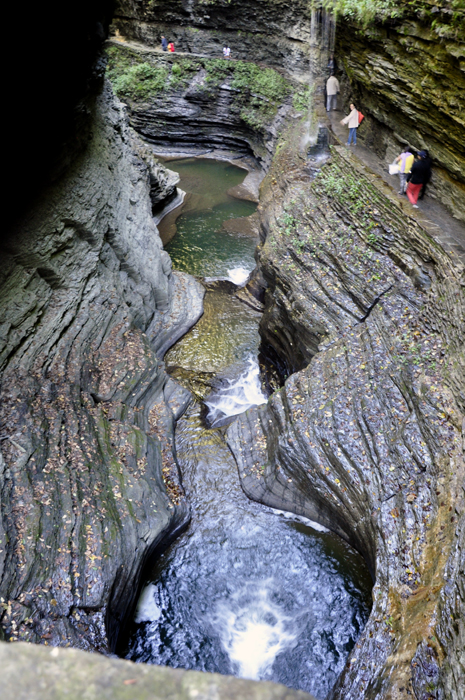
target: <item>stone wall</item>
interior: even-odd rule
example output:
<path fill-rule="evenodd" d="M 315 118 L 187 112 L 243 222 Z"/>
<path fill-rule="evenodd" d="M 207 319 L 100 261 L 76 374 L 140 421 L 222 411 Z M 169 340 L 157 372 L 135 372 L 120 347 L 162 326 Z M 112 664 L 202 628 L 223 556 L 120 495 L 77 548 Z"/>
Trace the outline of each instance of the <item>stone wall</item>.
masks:
<path fill-rule="evenodd" d="M 412 9 L 409 3 L 400 3 L 401 19 L 378 22 L 365 28 L 339 17 L 337 24 L 335 53 L 346 105 L 354 98 L 367 118 L 359 132 L 361 139 L 390 163 L 398 153 L 400 145 L 407 141 L 413 149 L 429 149 L 434 168 L 429 193 L 445 204 L 455 217 L 465 221 L 465 121 L 465 82 L 463 40 L 463 29 L 442 36 L 433 28 L 435 13 L 431 14 L 431 3 L 425 2 Z M 312 14 L 310 4 L 302 1 L 289 3 L 276 0 L 264 0 L 252 3 L 239 2 L 229 3 L 218 0 L 206 3 L 199 0 L 186 4 L 180 1 L 167 5 L 164 0 L 136 2 L 129 0 L 118 0 L 112 31 L 154 47 L 159 46 L 162 33 L 173 38 L 178 50 L 220 57 L 224 43 L 230 44 L 234 58 L 258 61 L 285 71 L 303 82 L 315 73 L 315 65 L 310 72 L 311 49 L 320 39 L 329 47 L 328 20 L 320 13 Z"/>
<path fill-rule="evenodd" d="M 315 700 L 312 695 L 269 682 L 259 682 L 215 674 L 135 663 L 113 658 L 109 659 L 97 654 L 88 654 L 72 649 L 52 649 L 31 645 L 21 644 L 12 646 L 0 642 L 0 661 L 2 668 L 0 687 L 3 697 L 14 697 L 20 700 L 75 700 L 190 700 L 261 700 Z"/>
<path fill-rule="evenodd" d="M 153 146 L 155 152 L 165 155 L 188 154 L 197 155 L 214 151 L 225 152 L 239 156 L 254 156 L 263 169 L 268 168 L 271 163 L 278 134 L 291 107 L 292 95 L 295 85 L 292 81 L 283 81 L 282 94 L 276 97 L 277 104 L 270 105 L 270 101 L 265 97 L 234 88 L 231 84 L 234 78 L 233 72 L 215 70 L 214 62 L 207 59 L 199 59 L 193 66 L 193 61 L 182 56 L 161 55 L 144 47 L 128 46 L 115 41 L 106 43 L 111 52 L 113 61 L 143 61 L 156 69 L 167 71 L 166 83 L 163 89 L 142 98 L 123 95 L 127 107 L 130 124 L 145 141 Z M 169 77 L 176 66 L 183 74 L 183 78 L 171 84 Z M 252 113 L 252 120 L 243 119 L 242 110 Z"/>
<path fill-rule="evenodd" d="M 270 345 L 292 374 L 266 405 L 246 412 L 227 430 L 228 442 L 236 458 L 243 487 L 250 496 L 273 507 L 299 513 L 332 529 L 362 553 L 376 578 L 371 616 L 331 697 L 346 700 L 393 698 L 460 698 L 463 671 L 464 611 L 463 585 L 465 508 L 463 438 L 465 386 L 463 266 L 404 211 L 392 192 L 341 148 L 333 148 L 331 160 L 315 179 L 299 155 L 302 128 L 295 124 L 278 146 L 274 163 L 263 184 L 260 207 L 262 239 L 258 260 L 267 286 L 262 331 L 264 350 Z"/>
<path fill-rule="evenodd" d="M 141 571 L 148 556 L 188 521 L 188 508 L 180 492 L 168 491 L 163 478 L 176 479 L 176 467 L 169 447 L 174 420 L 184 409 L 190 397 L 166 377 L 157 344 L 161 337 L 166 350 L 201 315 L 203 290 L 191 277 L 172 274 L 170 257 L 164 252 L 151 213 L 150 188 L 156 202 L 171 195 L 178 179 L 152 162 L 152 176 L 142 157 L 147 151 L 128 126 L 123 108 L 107 83 L 80 104 L 88 139 L 65 173 L 10 231 L 2 250 L 0 320 L 0 441 L 0 567 L 1 627 L 6 638 L 107 650 L 116 646 L 119 629 L 135 604 Z M 154 179 L 160 184 L 154 195 Z"/>
<path fill-rule="evenodd" d="M 465 56 L 462 39 L 440 39 L 428 23 L 410 17 L 402 22 L 391 22 L 361 31 L 354 24 L 338 24 L 336 51 L 339 64 L 344 74 L 342 81 L 347 105 L 352 99 L 369 119 L 359 129 L 361 140 L 389 163 L 397 156 L 404 141 L 416 150 L 427 149 L 433 161 L 433 177 L 428 190 L 430 196 L 437 197 L 460 221 L 465 221 Z"/>
<path fill-rule="evenodd" d="M 177 0 L 171 3 L 164 0 L 145 0 L 138 2 L 131 0 L 118 0 L 111 30 L 129 39 L 135 39 L 150 47 L 160 46 L 162 34 L 174 41 L 177 50 L 222 58 L 223 45 L 229 44 L 232 58 L 262 62 L 279 69 L 284 69 L 303 79 L 308 76 L 308 43 L 310 39 L 310 5 L 304 0 L 296 0 L 291 3 L 284 0 L 259 0 L 253 3 L 242 0 L 231 4 L 221 0 L 215 0 L 205 3 L 198 0 L 188 3 Z"/>

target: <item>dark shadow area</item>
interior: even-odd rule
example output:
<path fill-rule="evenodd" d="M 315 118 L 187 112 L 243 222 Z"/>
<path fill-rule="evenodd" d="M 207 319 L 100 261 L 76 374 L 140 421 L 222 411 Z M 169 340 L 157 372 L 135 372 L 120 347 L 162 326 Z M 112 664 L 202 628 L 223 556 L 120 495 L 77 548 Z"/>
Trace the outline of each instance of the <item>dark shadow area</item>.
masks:
<path fill-rule="evenodd" d="M 8 96 L 6 138 L 4 142 L 4 162 L 7 175 L 5 184 L 6 218 L 5 235 L 18 218 L 24 215 L 46 186 L 61 176 L 84 146 L 88 136 L 86 128 L 88 113 L 80 102 L 93 91 L 95 83 L 103 79 L 104 63 L 96 59 L 107 33 L 114 9 L 114 0 L 85 0 L 79 3 L 44 4 L 14 5 L 9 11 L 9 29 L 18 29 L 20 48 L 12 66 L 4 71 L 4 94 Z"/>

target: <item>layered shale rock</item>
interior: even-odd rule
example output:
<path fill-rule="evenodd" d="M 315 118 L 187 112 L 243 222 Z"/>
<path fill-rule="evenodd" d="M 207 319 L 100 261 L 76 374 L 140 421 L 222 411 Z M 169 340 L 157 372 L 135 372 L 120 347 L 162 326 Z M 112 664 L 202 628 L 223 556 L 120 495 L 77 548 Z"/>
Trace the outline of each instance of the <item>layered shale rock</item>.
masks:
<path fill-rule="evenodd" d="M 293 373 L 265 406 L 247 411 L 227 430 L 228 442 L 236 458 L 243 487 L 250 497 L 277 508 L 294 511 L 331 528 L 363 554 L 375 577 L 372 614 L 331 697 L 346 700 L 364 698 L 460 698 L 464 671 L 465 466 L 463 459 L 463 434 L 465 401 L 464 368 L 464 267 L 450 256 L 397 203 L 389 190 L 340 148 L 333 149 L 331 159 L 315 179 L 298 155 L 302 134 L 296 125 L 279 145 L 273 166 L 264 182 L 260 207 L 262 234 L 259 262 L 267 284 L 262 332 L 265 353 L 280 358 L 285 374 Z"/>
<path fill-rule="evenodd" d="M 114 40 L 108 43 L 109 67 L 108 74 L 115 90 L 127 105 L 131 126 L 160 154 L 200 154 L 215 151 L 225 151 L 238 156 L 254 155 L 265 169 L 270 166 L 277 138 L 285 117 L 289 111 L 294 84 L 266 66 L 258 69 L 252 64 L 194 57 L 162 55 L 145 47 L 128 46 Z"/>
<path fill-rule="evenodd" d="M 379 18 L 366 26 L 343 17 L 338 17 L 335 49 L 338 71 L 346 106 L 354 99 L 367 118 L 358 135 L 388 163 L 398 155 L 400 146 L 407 141 L 413 149 L 428 149 L 433 160 L 434 170 L 429 192 L 447 206 L 455 217 L 465 221 L 465 167 L 464 132 L 465 94 L 463 9 L 446 1 L 421 0 L 411 3 L 398 1 L 390 8 L 394 17 Z M 316 77 L 313 52 L 318 42 L 330 50 L 330 17 L 310 3 L 301 1 L 291 3 L 272 0 L 227 3 L 222 0 L 166 3 L 162 0 L 137 2 L 130 0 L 118 0 L 112 32 L 152 47 L 159 46 L 162 34 L 172 38 L 180 51 L 220 57 L 224 42 L 231 46 L 233 58 L 257 61 L 286 71 L 300 81 Z M 320 68 L 326 69 L 326 63 L 320 61 Z"/>
<path fill-rule="evenodd" d="M 223 0 L 195 1 L 186 3 L 181 0 L 170 2 L 163 0 L 118 0 L 112 26 L 112 31 L 126 38 L 139 41 L 147 46 L 160 46 L 162 34 L 174 41 L 176 50 L 210 56 L 221 57 L 224 44 L 229 44 L 234 59 L 251 60 L 282 69 L 302 78 L 308 77 L 308 45 L 311 38 L 310 20 L 311 16 L 311 5 L 305 0 L 295 0 L 291 3 L 284 0 L 261 0 L 251 3 L 244 0 L 231 4 Z"/>
<path fill-rule="evenodd" d="M 465 54 L 463 28 L 449 27 L 449 34 L 440 37 L 434 27 L 434 19 L 416 14 L 406 17 L 402 20 L 379 24 L 360 32 L 355 25 L 340 24 L 337 34 L 337 57 L 345 75 L 343 81 L 347 102 L 354 99 L 361 110 L 370 119 L 360 128 L 359 137 L 389 163 L 398 155 L 401 144 L 405 142 L 417 150 L 427 149 L 433 160 L 433 177 L 428 192 L 445 204 L 455 217 L 465 222 Z M 432 17 L 440 18 L 439 7 L 432 8 L 425 1 L 424 6 L 435 11 Z"/>
<path fill-rule="evenodd" d="M 186 393 L 165 376 L 162 354 L 201 315 L 203 288 L 188 276 L 172 274 L 170 257 L 164 252 L 151 213 L 150 190 L 157 202 L 172 195 L 178 180 L 157 165 L 151 172 L 138 153 L 144 155 L 144 148 L 127 125 L 124 109 L 106 85 L 80 105 L 87 129 L 85 144 L 65 173 L 9 234 L 2 251 L 0 319 L 1 338 L 0 473 L 0 567 L 1 627 L 6 638 L 107 650 L 116 646 L 119 629 L 133 608 L 144 562 L 187 521 L 189 512 L 176 481 L 176 467 L 169 445 L 174 423 L 190 399 Z"/>

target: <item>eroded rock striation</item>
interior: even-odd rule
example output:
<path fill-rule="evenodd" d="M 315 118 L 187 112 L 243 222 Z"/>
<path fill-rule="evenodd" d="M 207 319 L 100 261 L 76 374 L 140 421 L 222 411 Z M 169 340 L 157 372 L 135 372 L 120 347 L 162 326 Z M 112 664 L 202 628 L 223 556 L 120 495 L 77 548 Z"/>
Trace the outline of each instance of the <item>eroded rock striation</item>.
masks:
<path fill-rule="evenodd" d="M 278 134 L 290 109 L 294 84 L 275 71 L 265 67 L 257 70 L 254 64 L 221 61 L 205 58 L 174 55 L 163 55 L 151 49 L 132 44 L 126 45 L 118 41 L 108 41 L 107 46 L 109 57 L 109 74 L 115 89 L 127 106 L 130 124 L 159 154 L 170 155 L 188 154 L 197 155 L 214 152 L 226 152 L 239 157 L 254 156 L 265 170 L 272 160 Z M 265 71 L 266 75 L 263 81 L 256 77 Z M 250 71 L 250 86 L 244 71 Z M 127 84 L 129 75 L 133 86 Z M 141 75 L 130 73 L 139 70 Z"/>
<path fill-rule="evenodd" d="M 418 0 L 411 4 L 400 0 L 392 5 L 394 16 L 380 17 L 366 26 L 343 17 L 338 17 L 335 44 L 337 75 L 341 82 L 345 106 L 354 98 L 366 118 L 358 136 L 389 163 L 398 155 L 400 146 L 407 142 L 413 149 L 429 149 L 434 168 L 429 193 L 440 200 L 462 222 L 465 216 L 465 168 L 464 131 L 465 95 L 463 9 L 446 1 Z M 149 1 L 118 0 L 111 31 L 151 47 L 159 47 L 162 34 L 171 37 L 180 51 L 220 57 L 224 43 L 231 47 L 233 58 L 256 61 L 281 69 L 302 82 L 315 75 L 315 49 L 319 43 L 325 47 L 327 57 L 331 42 L 331 18 L 317 6 L 301 0 L 290 3 L 277 0 L 226 3 L 221 0 L 167 3 L 163 0 Z M 319 63 L 327 78 L 326 60 Z"/>
<path fill-rule="evenodd" d="M 302 77 L 308 76 L 308 45 L 311 38 L 311 5 L 305 0 L 295 0 L 291 3 L 281 0 L 259 0 L 253 3 L 241 0 L 232 4 L 217 0 L 186 2 L 178 0 L 169 3 L 164 0 L 145 0 L 138 2 L 131 0 L 117 0 L 112 28 L 124 37 L 139 41 L 147 46 L 160 46 L 162 34 L 175 42 L 176 50 L 222 58 L 223 45 L 229 44 L 234 59 L 253 60 L 281 69 Z"/>
<path fill-rule="evenodd" d="M 169 445 L 174 423 L 189 401 L 189 395 L 166 377 L 162 361 L 163 353 L 201 315 L 203 288 L 190 277 L 173 273 L 152 218 L 150 192 L 158 202 L 171 196 L 178 180 L 157 165 L 151 170 L 140 156 L 145 148 L 129 128 L 123 108 L 107 83 L 81 105 L 88 118 L 89 140 L 62 178 L 49 188 L 43 199 L 18 223 L 4 244 L 1 277 L 1 348 L 0 567 L 1 627 L 6 638 L 107 650 L 115 648 L 120 627 L 136 600 L 140 573 L 147 558 L 187 522 L 190 513 L 176 481 L 176 468 Z"/>
<path fill-rule="evenodd" d="M 362 32 L 356 26 L 344 23 L 337 32 L 337 56 L 343 71 L 342 85 L 348 100 L 354 100 L 368 119 L 359 132 L 361 139 L 388 162 L 392 162 L 399 152 L 400 145 L 405 142 L 415 149 L 427 149 L 433 161 L 433 175 L 428 194 L 434 196 L 446 205 L 456 218 L 465 222 L 465 57 L 463 27 L 449 28 L 449 35 L 438 36 L 430 19 L 413 14 L 398 21 L 375 25 Z M 439 8 L 435 7 L 435 17 L 439 17 Z"/>
<path fill-rule="evenodd" d="M 262 188 L 260 266 L 267 285 L 261 335 L 291 375 L 265 406 L 248 411 L 229 427 L 227 434 L 246 494 L 271 506 L 300 513 L 331 528 L 363 554 L 375 577 L 372 614 L 331 697 L 335 699 L 426 697 L 460 699 L 463 686 L 465 526 L 463 439 L 464 411 L 464 270 L 457 258 L 450 258 L 413 218 L 405 214 L 388 189 L 338 146 L 315 180 L 299 155 L 300 127 L 292 127 L 278 147 L 277 155 Z"/>

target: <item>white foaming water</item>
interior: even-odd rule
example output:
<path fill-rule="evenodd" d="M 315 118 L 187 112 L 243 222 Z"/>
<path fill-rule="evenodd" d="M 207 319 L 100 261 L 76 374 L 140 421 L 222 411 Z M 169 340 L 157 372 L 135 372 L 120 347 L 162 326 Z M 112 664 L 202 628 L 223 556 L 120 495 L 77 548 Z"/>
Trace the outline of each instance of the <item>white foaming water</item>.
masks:
<path fill-rule="evenodd" d="M 223 419 L 240 414 L 253 406 L 265 404 L 268 399 L 263 392 L 260 383 L 258 361 L 254 358 L 250 357 L 247 362 L 247 366 L 243 372 L 234 380 L 227 380 L 227 384 L 220 391 L 204 401 L 209 410 L 208 415 L 208 419 L 212 427 L 218 425 Z"/>
<path fill-rule="evenodd" d="M 247 281 L 251 271 L 243 267 L 236 267 L 238 268 L 228 269 L 228 279 L 232 281 L 235 284 L 239 286 L 244 285 Z"/>
<path fill-rule="evenodd" d="M 295 619 L 288 617 L 282 608 L 269 599 L 272 591 L 272 579 L 250 582 L 244 589 L 233 594 L 230 598 L 219 601 L 212 621 L 216 632 L 219 633 L 222 645 L 236 669 L 239 677 L 258 680 L 264 678 L 280 652 L 295 646 L 300 631 Z"/>
<path fill-rule="evenodd" d="M 277 515 L 282 515 L 284 518 L 298 522 L 299 522 L 312 528 L 317 531 L 324 532 L 330 532 L 330 530 L 324 526 L 303 516 L 290 512 L 272 508 L 269 509 Z"/>
<path fill-rule="evenodd" d="M 137 623 L 146 622 L 152 622 L 158 620 L 161 616 L 161 610 L 156 604 L 154 598 L 154 594 L 157 588 L 154 584 L 148 584 L 143 590 L 139 599 L 136 611 L 135 620 Z"/>

